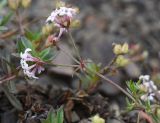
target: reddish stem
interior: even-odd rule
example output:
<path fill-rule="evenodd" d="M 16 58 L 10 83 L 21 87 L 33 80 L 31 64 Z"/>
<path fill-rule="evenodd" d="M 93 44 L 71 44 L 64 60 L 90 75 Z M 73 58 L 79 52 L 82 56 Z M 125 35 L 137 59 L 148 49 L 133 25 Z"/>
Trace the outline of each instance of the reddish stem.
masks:
<path fill-rule="evenodd" d="M 11 76 L 10 76 L 4 79 L 0 80 L 0 84 L 5 83 L 3 82 L 9 81 L 17 77 L 15 76 L 17 75 L 13 75 Z"/>

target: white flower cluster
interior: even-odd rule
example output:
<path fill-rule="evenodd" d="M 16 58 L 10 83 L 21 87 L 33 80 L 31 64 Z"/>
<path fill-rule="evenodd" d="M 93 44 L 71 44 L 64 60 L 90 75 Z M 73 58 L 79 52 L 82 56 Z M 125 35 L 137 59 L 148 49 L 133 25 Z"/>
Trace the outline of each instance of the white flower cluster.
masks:
<path fill-rule="evenodd" d="M 65 7 L 61 7 L 56 9 L 55 9 L 47 19 L 46 22 L 53 22 L 55 26 L 59 28 L 60 30 L 59 34 L 58 35 L 57 40 L 60 38 L 63 33 L 63 32 L 67 32 L 68 29 L 71 21 L 76 14 L 77 13 L 77 9 Z"/>
<path fill-rule="evenodd" d="M 40 74 L 43 70 L 44 72 L 44 67 L 42 67 L 42 63 L 38 58 L 34 57 L 29 53 L 31 50 L 30 48 L 27 48 L 23 54 L 21 51 L 20 58 L 21 56 L 21 61 L 20 61 L 22 69 L 23 69 L 24 74 L 28 76 L 30 78 L 38 79 L 35 74 L 37 73 Z M 31 62 L 31 65 L 29 66 L 28 62 Z"/>
<path fill-rule="evenodd" d="M 157 92 L 160 93 L 160 91 L 158 91 L 157 87 L 152 80 L 151 80 L 149 75 L 143 75 L 139 77 L 139 80 L 143 81 L 142 82 L 142 84 L 140 86 L 141 90 L 142 90 L 147 93 L 145 93 L 145 94 L 141 96 L 141 99 L 145 101 L 150 100 L 151 101 L 155 101 L 155 95 Z"/>
<path fill-rule="evenodd" d="M 76 16 L 77 10 L 73 8 L 61 7 L 57 9 L 52 12 L 51 15 L 47 18 L 46 22 L 50 22 L 48 21 L 54 22 L 58 25 L 56 26 L 60 26 L 57 21 L 57 17 L 60 16 L 61 16 L 61 17 L 66 15 L 67 16 L 71 19 L 72 19 L 75 14 Z"/>

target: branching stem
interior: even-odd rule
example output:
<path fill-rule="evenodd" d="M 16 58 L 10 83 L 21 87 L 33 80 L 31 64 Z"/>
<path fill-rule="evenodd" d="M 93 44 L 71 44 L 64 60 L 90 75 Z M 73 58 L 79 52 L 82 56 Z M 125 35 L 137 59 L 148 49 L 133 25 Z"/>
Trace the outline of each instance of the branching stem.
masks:
<path fill-rule="evenodd" d="M 61 64 L 49 63 L 46 64 L 48 65 L 58 67 L 78 67 L 80 65 L 73 65 Z"/>
<path fill-rule="evenodd" d="M 81 61 L 81 57 L 77 47 L 75 43 L 75 41 L 72 36 L 70 32 L 68 32 L 69 37 L 72 44 L 79 59 L 79 61 Z"/>
<path fill-rule="evenodd" d="M 78 64 L 80 64 L 80 62 L 70 54 L 67 52 L 62 48 L 58 46 L 58 47 L 62 52 L 68 56 L 75 62 Z"/>

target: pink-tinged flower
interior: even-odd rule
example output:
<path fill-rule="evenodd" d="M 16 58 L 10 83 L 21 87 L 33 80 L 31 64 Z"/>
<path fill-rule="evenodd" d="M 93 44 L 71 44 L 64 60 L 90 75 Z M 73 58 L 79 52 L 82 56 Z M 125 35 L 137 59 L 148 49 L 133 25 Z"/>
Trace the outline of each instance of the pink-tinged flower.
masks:
<path fill-rule="evenodd" d="M 30 78 L 38 79 L 38 77 L 36 77 L 36 74 L 40 74 L 43 70 L 44 72 L 44 68 L 43 66 L 44 62 L 42 62 L 39 58 L 33 57 L 29 52 L 32 50 L 28 48 L 27 48 L 23 54 L 21 51 L 20 58 L 21 56 L 21 61 L 20 61 L 22 69 L 23 69 L 24 74 L 28 76 Z"/>
<path fill-rule="evenodd" d="M 46 22 L 52 22 L 54 23 L 56 27 L 60 28 L 60 31 L 57 38 L 58 40 L 64 32 L 67 32 L 71 22 L 73 18 L 77 13 L 77 9 L 64 7 L 61 7 L 53 11 L 49 17 L 47 18 Z"/>
<path fill-rule="evenodd" d="M 145 94 L 140 97 L 141 99 L 141 100 L 145 101 L 149 101 L 147 100 L 154 102 L 155 100 L 155 93 L 150 93 L 152 94 Z"/>
<path fill-rule="evenodd" d="M 139 81 L 140 79 L 142 82 L 139 87 L 141 88 L 139 89 L 145 92 L 140 98 L 142 99 L 140 100 L 147 101 L 148 100 L 153 102 L 156 101 L 156 92 L 158 95 L 159 92 L 157 87 L 152 80 L 151 80 L 149 75 L 143 75 L 139 77 Z"/>
<path fill-rule="evenodd" d="M 149 93 L 156 91 L 157 91 L 157 87 L 151 79 L 150 81 L 150 76 L 148 75 L 143 75 L 145 76 L 140 76 L 139 79 L 143 81 L 142 82 L 141 86 Z"/>

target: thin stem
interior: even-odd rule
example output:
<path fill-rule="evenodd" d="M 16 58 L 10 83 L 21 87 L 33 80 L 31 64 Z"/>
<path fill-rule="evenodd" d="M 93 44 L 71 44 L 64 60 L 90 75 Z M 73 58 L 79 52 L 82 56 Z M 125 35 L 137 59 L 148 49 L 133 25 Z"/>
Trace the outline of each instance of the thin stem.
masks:
<path fill-rule="evenodd" d="M 74 48 L 77 55 L 80 61 L 81 59 L 81 57 L 77 47 L 73 38 L 70 32 L 68 32 L 69 38 L 72 40 L 70 40 Z"/>
<path fill-rule="evenodd" d="M 16 13 L 18 24 L 19 22 L 19 26 L 22 36 L 24 33 L 24 29 L 22 24 L 22 20 L 18 9 L 17 9 Z"/>
<path fill-rule="evenodd" d="M 80 64 L 80 62 L 70 54 L 64 50 L 60 47 L 58 46 L 59 49 L 68 56 L 78 64 Z"/>
<path fill-rule="evenodd" d="M 3 39 L 8 38 L 13 35 L 17 33 L 19 29 L 20 28 L 17 28 L 13 29 L 11 31 L 11 29 L 7 32 L 3 33 L 0 35 L 0 39 Z M 38 22 L 41 18 L 37 19 L 34 19 L 29 22 L 25 23 L 24 22 L 23 28 L 25 28 L 36 22 Z"/>
<path fill-rule="evenodd" d="M 3 76 L 0 80 L 0 84 L 2 84 L 7 81 L 9 81 L 15 78 L 16 78 L 18 73 L 13 75 L 8 75 L 4 77 Z M 18 70 L 19 73 L 20 67 L 20 66 L 19 66 L 15 69 Z"/>
<path fill-rule="evenodd" d="M 49 63 L 47 63 L 47 65 L 59 67 L 78 67 L 80 65 L 73 65 L 61 64 Z"/>
<path fill-rule="evenodd" d="M 140 123 L 140 113 L 138 113 L 137 119 L 137 123 Z"/>
<path fill-rule="evenodd" d="M 126 91 L 117 84 L 113 82 L 113 81 L 101 74 L 95 71 L 91 71 L 93 72 L 98 76 L 103 79 L 110 83 L 112 85 L 120 90 L 127 96 L 131 99 L 137 104 L 139 103 Z M 86 66 L 86 68 L 87 68 L 87 67 Z M 89 70 L 89 69 L 88 68 L 88 70 Z"/>
<path fill-rule="evenodd" d="M 120 90 L 127 96 L 131 99 L 137 104 L 139 103 L 126 91 L 117 84 L 113 82 L 113 81 L 108 78 L 97 72 L 95 72 L 95 74 L 108 82 Z"/>
<path fill-rule="evenodd" d="M 0 84 L 5 83 L 3 82 L 9 81 L 17 77 L 15 76 L 17 75 L 13 75 L 4 79 L 0 80 Z"/>
<path fill-rule="evenodd" d="M 118 56 L 117 54 L 108 65 L 103 68 L 100 72 L 102 74 L 106 74 L 111 66 L 114 64 Z"/>

